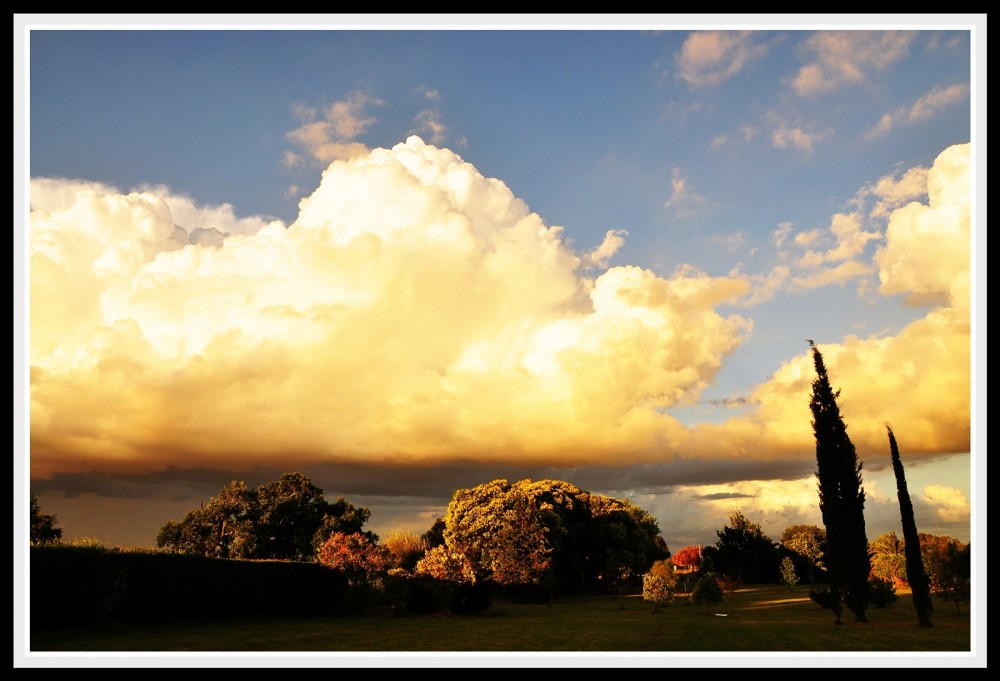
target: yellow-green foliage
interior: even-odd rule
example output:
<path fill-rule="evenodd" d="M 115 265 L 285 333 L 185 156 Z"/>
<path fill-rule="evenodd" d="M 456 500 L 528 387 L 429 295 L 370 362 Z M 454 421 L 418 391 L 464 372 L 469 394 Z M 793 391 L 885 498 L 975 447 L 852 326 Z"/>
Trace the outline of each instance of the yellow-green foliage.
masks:
<path fill-rule="evenodd" d="M 412 532 L 395 530 L 388 533 L 383 540 L 383 545 L 392 555 L 396 566 L 402 568 L 407 571 L 412 572 L 417 563 L 424 555 L 428 548 L 426 540 Z"/>
<path fill-rule="evenodd" d="M 658 608 L 673 600 L 676 589 L 677 578 L 673 565 L 670 560 L 659 560 L 654 562 L 649 571 L 643 577 L 643 596 L 644 600 L 652 603 Z"/>
<path fill-rule="evenodd" d="M 100 539 L 92 537 L 83 537 L 79 538 L 75 538 L 64 543 L 70 546 L 85 548 L 103 549 L 106 548 L 105 544 Z"/>

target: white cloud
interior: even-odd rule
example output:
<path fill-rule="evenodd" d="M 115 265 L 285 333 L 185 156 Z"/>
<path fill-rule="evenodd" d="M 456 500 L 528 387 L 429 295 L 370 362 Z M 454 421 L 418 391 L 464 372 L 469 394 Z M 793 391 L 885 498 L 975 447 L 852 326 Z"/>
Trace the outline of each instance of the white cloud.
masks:
<path fill-rule="evenodd" d="M 414 120 L 417 125 L 417 132 L 422 133 L 429 133 L 431 143 L 439 145 L 444 141 L 447 128 L 440 120 L 440 114 L 434 110 L 428 109 L 418 113 Z"/>
<path fill-rule="evenodd" d="M 927 175 L 928 204 L 912 202 L 890 213 L 885 245 L 876 254 L 882 293 L 886 295 L 905 294 L 912 303 L 930 302 L 968 309 L 970 292 L 971 187 L 970 166 L 971 145 L 966 144 L 950 147 L 939 155 Z"/>
<path fill-rule="evenodd" d="M 882 177 L 871 186 L 863 190 L 863 194 L 870 194 L 876 196 L 876 201 L 870 213 L 872 218 L 887 218 L 891 211 L 915 199 L 925 197 L 927 193 L 927 187 L 928 169 L 921 167 L 914 167 L 906 170 L 899 179 L 892 175 Z"/>
<path fill-rule="evenodd" d="M 910 105 L 899 107 L 891 112 L 883 115 L 877 124 L 866 130 L 862 136 L 863 140 L 867 141 L 881 137 L 887 134 L 895 127 L 901 124 L 910 125 L 930 119 L 941 109 L 959 101 L 965 100 L 969 95 L 969 86 L 963 84 L 942 88 L 936 87 Z"/>
<path fill-rule="evenodd" d="M 930 485 L 924 488 L 924 497 L 931 502 L 934 507 L 935 514 L 942 522 L 967 522 L 971 514 L 970 504 L 962 491 L 957 489 L 940 485 Z"/>
<path fill-rule="evenodd" d="M 789 234 L 793 231 L 794 227 L 793 223 L 787 222 L 782 222 L 772 233 L 772 242 L 777 248 L 781 248 L 784 244 Z"/>
<path fill-rule="evenodd" d="M 594 250 L 582 256 L 583 265 L 587 268 L 603 268 L 607 267 L 608 262 L 613 255 L 618 252 L 624 244 L 624 237 L 628 235 L 627 230 L 608 230 L 601 244 Z"/>
<path fill-rule="evenodd" d="M 837 213 L 832 217 L 830 225 L 824 229 L 815 229 L 797 233 L 792 240 L 794 247 L 805 250 L 794 257 L 794 263 L 799 272 L 787 280 L 796 287 L 808 289 L 837 284 L 864 277 L 873 271 L 871 266 L 858 258 L 863 255 L 868 244 L 881 238 L 880 232 L 864 229 L 859 212 L 849 213 Z M 779 247 L 784 244 L 791 230 L 789 225 L 780 232 L 781 240 Z M 792 252 L 782 252 L 784 258 L 792 258 Z"/>
<path fill-rule="evenodd" d="M 144 195 L 166 203 L 170 220 L 190 234 L 197 232 L 216 231 L 222 234 L 254 234 L 271 221 L 257 216 L 237 217 L 233 205 L 226 203 L 214 206 L 199 206 L 189 197 L 176 194 L 168 187 L 161 185 L 141 185 L 130 190 L 129 194 Z M 35 178 L 30 181 L 30 205 L 32 211 L 54 212 L 67 209 L 73 205 L 81 192 L 97 195 L 115 195 L 123 193 L 118 188 L 104 184 L 75 180 L 67 180 L 48 178 Z"/>
<path fill-rule="evenodd" d="M 337 101 L 320 111 L 304 104 L 293 104 L 293 111 L 302 122 L 301 126 L 287 133 L 286 137 L 301 148 L 310 158 L 324 164 L 337 160 L 352 158 L 367 153 L 367 146 L 355 140 L 367 131 L 376 119 L 365 114 L 366 107 L 379 105 L 383 102 L 360 91 L 354 91 L 343 100 Z M 301 155 L 286 152 L 285 165 L 293 166 L 301 161 Z"/>
<path fill-rule="evenodd" d="M 809 132 L 800 127 L 796 126 L 784 121 L 780 121 L 771 130 L 771 142 L 774 147 L 780 149 L 790 148 L 807 152 L 812 151 L 813 147 L 818 143 L 826 141 L 833 137 L 834 133 L 833 129 L 826 129 L 815 132 Z"/>
<path fill-rule="evenodd" d="M 740 303 L 750 306 L 760 304 L 772 300 L 778 291 L 785 289 L 789 283 L 790 267 L 780 265 L 772 268 L 769 272 L 751 277 L 752 286 L 750 294 Z"/>
<path fill-rule="evenodd" d="M 673 209 L 677 218 L 682 218 L 691 214 L 707 203 L 706 198 L 694 192 L 688 181 L 679 168 L 675 168 L 671 175 L 671 195 L 664 203 L 664 208 Z"/>
<path fill-rule="evenodd" d="M 792 89 L 800 96 L 813 97 L 829 93 L 842 87 L 866 83 L 871 71 L 883 71 L 906 56 L 916 33 L 911 31 L 844 31 L 819 31 L 805 41 L 803 47 L 816 60 L 802 66 L 792 82 Z"/>
<path fill-rule="evenodd" d="M 856 260 L 849 260 L 830 267 L 810 265 L 808 272 L 790 279 L 791 283 L 798 288 L 807 289 L 843 284 L 854 279 L 865 276 L 873 271 L 872 267 Z"/>
<path fill-rule="evenodd" d="M 750 61 L 762 57 L 767 51 L 767 45 L 754 43 L 752 31 L 706 31 L 693 33 L 685 40 L 680 53 L 674 57 L 678 68 L 678 76 L 693 86 L 716 86 L 739 73 Z"/>
<path fill-rule="evenodd" d="M 665 278 L 638 267 L 611 267 L 592 280 L 581 275 L 583 261 L 610 257 L 623 234 L 612 231 L 594 252 L 580 256 L 569 247 L 560 228 L 548 226 L 499 180 L 485 177 L 456 155 L 412 137 L 405 144 L 330 164 L 293 224 L 271 223 L 250 234 L 232 234 L 220 244 L 190 243 L 165 201 L 153 195 L 77 192 L 61 211 L 33 211 L 30 225 L 31 313 L 31 432 L 33 472 L 90 470 L 99 464 L 128 471 L 150 464 L 163 451 L 175 466 L 223 464 L 236 455 L 243 467 L 291 454 L 301 461 L 445 460 L 470 456 L 499 461 L 626 461 L 654 455 L 685 430 L 663 410 L 699 395 L 752 326 L 749 320 L 715 311 L 747 293 L 748 283 L 741 277 L 712 277 L 686 267 Z"/>

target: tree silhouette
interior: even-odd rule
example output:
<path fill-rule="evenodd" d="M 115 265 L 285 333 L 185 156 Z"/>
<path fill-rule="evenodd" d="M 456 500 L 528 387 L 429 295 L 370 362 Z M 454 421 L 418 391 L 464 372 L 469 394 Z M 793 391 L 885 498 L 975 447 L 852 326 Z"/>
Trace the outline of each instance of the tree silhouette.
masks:
<path fill-rule="evenodd" d="M 57 544 L 61 542 L 62 530 L 59 526 L 56 515 L 42 513 L 39 503 L 35 495 L 31 493 L 30 498 L 30 544 L 37 545 Z"/>
<path fill-rule="evenodd" d="M 841 600 L 849 607 L 858 622 L 867 622 L 866 609 L 868 605 L 868 580 L 871 566 L 865 529 L 864 510 L 865 493 L 862 485 L 861 466 L 837 404 L 840 392 L 832 389 L 822 355 L 816 345 L 810 341 L 817 377 L 813 382 L 813 390 L 810 403 L 816 446 L 819 504 L 827 535 L 827 564 L 830 577 L 832 605 L 837 624 L 841 623 Z"/>
<path fill-rule="evenodd" d="M 897 484 L 897 491 L 903 531 L 907 578 L 911 588 L 913 600 L 920 626 L 932 627 L 931 618 L 933 607 L 930 595 L 929 579 L 924 569 L 919 536 L 914 517 L 914 513 L 897 444 L 892 428 L 887 424 L 891 458 Z"/>
<path fill-rule="evenodd" d="M 715 571 L 736 578 L 746 583 L 777 583 L 780 579 L 780 554 L 778 545 L 769 537 L 764 534 L 760 524 L 751 522 L 743 513 L 737 510 L 730 517 L 729 524 L 716 532 L 718 540 L 714 546 L 708 546 L 703 549 L 703 555 L 711 560 Z"/>

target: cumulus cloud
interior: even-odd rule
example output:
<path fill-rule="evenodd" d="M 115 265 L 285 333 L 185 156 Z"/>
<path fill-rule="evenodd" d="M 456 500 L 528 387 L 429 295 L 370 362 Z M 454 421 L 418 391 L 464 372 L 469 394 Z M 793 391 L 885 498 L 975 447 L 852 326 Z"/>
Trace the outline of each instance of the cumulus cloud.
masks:
<path fill-rule="evenodd" d="M 868 141 L 884 136 L 899 125 L 910 125 L 930 119 L 941 109 L 956 102 L 964 100 L 969 96 L 969 85 L 962 84 L 943 88 L 936 87 L 912 104 L 899 107 L 891 112 L 884 114 L 876 124 L 863 133 L 862 139 Z"/>
<path fill-rule="evenodd" d="M 741 277 L 713 277 L 686 267 L 665 278 L 638 267 L 611 267 L 592 280 L 581 275 L 585 261 L 610 257 L 622 233 L 612 232 L 595 252 L 581 256 L 569 247 L 560 228 L 548 226 L 499 180 L 485 177 L 456 155 L 413 137 L 402 144 L 331 164 L 293 224 L 270 223 L 252 233 L 233 233 L 218 243 L 191 242 L 166 201 L 154 195 L 77 191 L 60 209 L 32 211 L 30 222 L 30 343 L 32 472 L 84 471 L 99 467 L 126 472 L 162 467 L 164 459 L 177 466 L 337 461 L 416 463 L 457 459 L 625 462 L 655 455 L 686 430 L 666 413 L 671 406 L 696 398 L 752 327 L 748 319 L 716 311 L 746 294 L 749 284 Z"/>
<path fill-rule="evenodd" d="M 869 72 L 883 71 L 906 56 L 917 33 L 910 31 L 826 31 L 813 34 L 802 47 L 814 60 L 801 67 L 791 84 L 793 91 L 804 97 L 813 97 L 830 93 L 842 87 L 862 84 L 867 81 Z"/>
<path fill-rule="evenodd" d="M 953 523 L 960 522 L 967 522 L 971 514 L 970 504 L 962 491 L 957 489 L 940 485 L 930 485 L 924 488 L 924 497 L 933 504 L 935 515 L 943 522 Z"/>
<path fill-rule="evenodd" d="M 767 46 L 754 41 L 754 31 L 706 31 L 691 33 L 684 43 L 680 52 L 675 57 L 679 77 L 691 85 L 697 87 L 718 85 L 739 73 L 748 63 L 763 56 L 767 51 Z"/>
<path fill-rule="evenodd" d="M 928 174 L 928 203 L 913 202 L 891 213 L 884 243 L 875 256 L 884 295 L 905 295 L 913 302 L 936 305 L 922 318 L 910 323 L 893 336 L 847 337 L 838 342 L 819 343 L 833 383 L 842 391 L 839 402 L 860 453 L 885 452 L 884 422 L 906 432 L 908 453 L 916 456 L 968 451 L 971 445 L 970 226 L 970 146 L 956 145 L 939 154 Z M 811 357 L 805 352 L 788 362 L 749 395 L 755 411 L 723 423 L 696 426 L 696 441 L 714 439 L 719 448 L 750 453 L 766 446 L 774 457 L 785 448 L 807 447 L 812 436 L 807 402 L 814 373 Z M 848 254 L 870 238 L 844 218 L 835 249 Z M 804 277 L 824 277 L 831 281 L 854 275 L 849 268 L 864 266 L 864 262 L 849 260 L 830 269 L 820 269 Z"/>
<path fill-rule="evenodd" d="M 366 114 L 367 107 L 383 104 L 380 100 L 360 91 L 354 91 L 343 100 L 337 101 L 322 110 L 303 104 L 293 104 L 293 112 L 301 121 L 301 126 L 285 134 L 286 138 L 298 146 L 306 155 L 306 159 L 326 164 L 335 160 L 348 159 L 367 153 L 367 147 L 356 139 L 367 132 L 376 119 Z M 301 155 L 287 151 L 284 162 L 290 167 L 305 162 Z"/>
<path fill-rule="evenodd" d="M 238 217 L 233 206 L 227 203 L 213 206 L 199 206 L 189 197 L 175 194 L 170 188 L 162 185 L 140 185 L 127 193 L 155 197 L 166 205 L 173 221 L 191 235 L 192 243 L 200 239 L 211 239 L 222 238 L 230 234 L 254 234 L 271 221 L 258 216 Z M 76 201 L 80 191 L 96 195 L 115 195 L 126 193 L 110 185 L 85 181 L 48 178 L 35 178 L 30 181 L 30 210 L 50 213 L 68 208 Z M 207 238 L 207 233 L 220 235 Z"/>
<path fill-rule="evenodd" d="M 892 174 L 881 178 L 862 193 L 876 196 L 876 201 L 870 213 L 872 218 L 887 218 L 891 211 L 915 199 L 925 197 L 927 193 L 927 186 L 928 168 L 914 167 L 907 170 L 898 178 Z"/>
<path fill-rule="evenodd" d="M 812 245 L 829 237 L 833 242 L 831 248 L 823 252 L 810 250 L 798 261 L 801 267 L 810 267 L 825 263 L 847 260 L 860 254 L 868 243 L 881 237 L 880 232 L 864 230 L 857 213 L 839 213 L 834 215 L 827 230 L 808 232 L 796 237 L 796 243 L 802 245 Z"/>
<path fill-rule="evenodd" d="M 808 289 L 841 284 L 862 278 L 874 271 L 872 266 L 865 257 L 865 250 L 869 243 L 879 241 L 882 237 L 880 231 L 865 229 L 860 212 L 851 212 L 834 214 L 828 227 L 793 233 L 794 229 L 790 223 L 783 223 L 772 234 L 772 240 L 778 250 L 778 255 L 782 260 L 792 263 L 796 269 L 795 274 L 785 265 L 773 270 L 762 282 L 768 290 L 786 283 L 797 289 Z M 771 296 L 766 296 L 757 300 L 767 300 Z"/>
<path fill-rule="evenodd" d="M 943 304 L 968 311 L 970 293 L 971 195 L 970 160 L 971 144 L 952 146 L 940 154 L 927 174 L 927 205 L 915 201 L 893 211 L 889 218 L 885 245 L 876 252 L 875 260 L 879 269 L 880 291 L 885 295 L 903 295 L 913 304 Z"/>
<path fill-rule="evenodd" d="M 764 273 L 751 276 L 750 280 L 752 284 L 749 295 L 739 302 L 749 306 L 760 304 L 772 300 L 778 292 L 787 288 L 790 277 L 790 267 L 779 265 Z"/>
<path fill-rule="evenodd" d="M 583 263 L 586 268 L 602 268 L 607 267 L 608 262 L 613 255 L 618 252 L 624 244 L 624 237 L 628 235 L 627 230 L 608 230 L 601 244 L 594 250 L 582 256 Z"/>

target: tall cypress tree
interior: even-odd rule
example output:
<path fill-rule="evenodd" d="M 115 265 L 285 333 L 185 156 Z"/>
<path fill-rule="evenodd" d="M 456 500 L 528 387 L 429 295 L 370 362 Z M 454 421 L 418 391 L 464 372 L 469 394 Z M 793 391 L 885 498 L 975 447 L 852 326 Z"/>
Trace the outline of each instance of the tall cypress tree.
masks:
<path fill-rule="evenodd" d="M 892 428 L 887 424 L 891 458 L 896 479 L 904 541 L 907 576 L 907 580 L 911 587 L 913 600 L 920 626 L 931 627 L 931 615 L 933 607 L 930 595 L 929 580 L 924 568 L 918 531 L 915 522 L 913 508 L 909 495 L 902 462 Z"/>
<path fill-rule="evenodd" d="M 865 493 L 862 486 L 861 467 L 836 401 L 841 392 L 832 390 L 821 353 L 810 340 L 817 377 L 813 382 L 813 391 L 810 404 L 816 447 L 819 503 L 827 535 L 827 564 L 831 582 L 832 605 L 837 624 L 841 624 L 841 601 L 855 614 L 856 621 L 865 623 L 869 596 L 868 582 L 870 566 L 864 516 Z"/>

